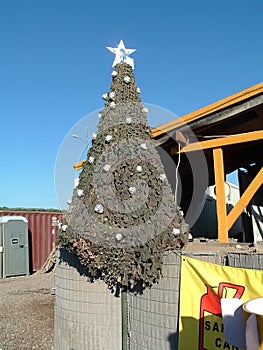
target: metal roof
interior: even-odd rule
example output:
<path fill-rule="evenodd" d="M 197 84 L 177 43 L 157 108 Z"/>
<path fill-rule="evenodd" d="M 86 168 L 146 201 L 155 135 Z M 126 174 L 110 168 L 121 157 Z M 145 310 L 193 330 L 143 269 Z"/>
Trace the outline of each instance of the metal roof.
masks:
<path fill-rule="evenodd" d="M 16 216 L 6 215 L 8 216 L 4 216 L 0 217 L 0 223 L 6 223 L 10 221 L 23 221 L 27 223 L 28 221 L 25 217 L 21 216 Z"/>
<path fill-rule="evenodd" d="M 239 92 L 222 99 L 197 110 L 158 126 L 152 129 L 152 134 L 155 139 L 163 134 L 179 128 L 186 124 L 190 124 L 207 116 L 231 107 L 253 97 L 254 97 L 263 93 L 263 82 L 260 83 Z"/>

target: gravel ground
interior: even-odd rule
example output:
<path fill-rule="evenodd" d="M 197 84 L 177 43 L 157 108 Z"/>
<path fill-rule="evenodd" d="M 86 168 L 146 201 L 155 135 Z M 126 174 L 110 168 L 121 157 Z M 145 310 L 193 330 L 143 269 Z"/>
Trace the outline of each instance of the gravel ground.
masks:
<path fill-rule="evenodd" d="M 0 279 L 0 350 L 29 350 L 33 349 L 44 350 L 49 350 L 53 349 L 54 324 L 54 304 L 55 298 L 52 294 L 52 289 L 54 285 L 54 272 L 41 274 L 35 273 L 29 276 L 23 276 L 11 277 L 4 279 Z"/>

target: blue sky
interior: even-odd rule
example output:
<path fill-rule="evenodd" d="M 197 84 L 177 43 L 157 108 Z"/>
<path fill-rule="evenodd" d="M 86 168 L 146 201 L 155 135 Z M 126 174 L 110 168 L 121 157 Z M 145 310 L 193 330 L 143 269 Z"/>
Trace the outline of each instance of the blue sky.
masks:
<path fill-rule="evenodd" d="M 0 62 L 1 167 L 0 180 L 0 206 L 19 207 L 58 208 L 67 204 L 56 197 L 62 191 L 66 198 L 71 195 L 75 173 L 71 165 L 73 159 L 79 160 L 85 146 L 83 142 L 72 138 L 71 134 L 76 130 L 82 138 L 86 138 L 86 126 L 89 138 L 97 122 L 96 112 L 103 107 L 102 94 L 108 91 L 111 81 L 111 67 L 114 57 L 105 46 L 116 46 L 122 37 L 127 48 L 136 48 L 137 52 L 132 55 L 135 61 L 135 75 L 137 84 L 142 90 L 141 96 L 144 102 L 159 106 L 172 113 L 161 112 L 148 120 L 152 127 L 172 119 L 173 115 L 180 116 L 258 83 L 262 81 L 263 62 L 262 25 L 263 2 L 259 0 L 251 2 L 246 0 L 232 1 L 222 0 L 217 2 L 188 0 L 184 1 L 166 0 L 159 2 L 136 0 L 129 2 L 120 1 L 54 0 L 1 0 L 0 5 L 0 43 L 1 47 Z M 53 182 L 57 171 L 56 160 L 63 152 L 63 168 L 59 173 L 59 191 Z M 67 148 L 68 158 L 64 156 Z"/>

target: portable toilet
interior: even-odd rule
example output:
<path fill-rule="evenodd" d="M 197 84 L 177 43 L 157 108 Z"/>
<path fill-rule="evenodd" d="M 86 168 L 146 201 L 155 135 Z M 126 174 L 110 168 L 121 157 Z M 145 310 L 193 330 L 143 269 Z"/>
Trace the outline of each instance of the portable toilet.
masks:
<path fill-rule="evenodd" d="M 29 253 L 28 230 L 28 222 L 26 218 L 22 216 L 2 216 L 0 219 L 0 278 L 12 276 L 29 274 Z"/>

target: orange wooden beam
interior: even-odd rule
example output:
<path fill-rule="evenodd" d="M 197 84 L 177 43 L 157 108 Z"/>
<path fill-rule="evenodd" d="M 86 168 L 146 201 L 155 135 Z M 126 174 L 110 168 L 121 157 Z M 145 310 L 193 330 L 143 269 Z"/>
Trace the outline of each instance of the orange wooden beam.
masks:
<path fill-rule="evenodd" d="M 203 141 L 199 142 L 191 143 L 181 149 L 181 153 L 184 152 L 184 153 L 188 152 L 204 150 L 205 149 L 216 148 L 239 143 L 255 141 L 258 140 L 263 139 L 263 130 L 259 130 L 261 131 L 257 131 L 239 134 L 222 137 L 210 140 Z M 82 169 L 83 164 L 84 160 L 74 164 L 73 166 L 76 171 Z M 178 150 L 178 146 L 172 146 L 171 149 L 171 155 L 176 154 L 177 154 Z"/>
<path fill-rule="evenodd" d="M 228 242 L 227 216 L 226 210 L 225 187 L 225 178 L 223 158 L 223 152 L 221 148 L 213 149 L 214 165 L 215 182 L 216 190 L 216 207 L 217 211 L 218 229 L 218 236 L 219 242 Z"/>
<path fill-rule="evenodd" d="M 76 162 L 73 166 L 76 171 L 79 170 L 81 170 L 83 166 L 83 163 L 86 161 L 84 160 L 82 161 L 81 161 L 77 163 Z"/>
<path fill-rule="evenodd" d="M 236 204 L 231 210 L 229 214 L 227 216 L 227 225 L 228 231 L 247 206 L 253 197 L 256 192 L 263 183 L 263 166 L 261 169 L 255 177 L 242 195 L 239 200 Z"/>
<path fill-rule="evenodd" d="M 263 130 L 259 130 L 261 131 L 256 131 L 245 133 L 227 136 L 204 141 L 191 143 L 181 149 L 181 152 L 187 152 L 198 151 L 206 149 L 216 148 L 240 143 L 249 142 L 258 140 L 263 139 Z M 171 149 L 171 153 L 172 155 L 177 153 L 178 151 L 178 147 L 176 146 L 172 146 Z"/>

